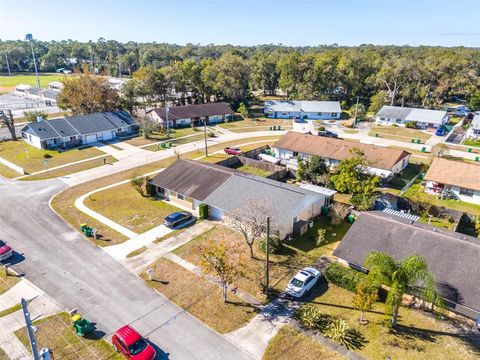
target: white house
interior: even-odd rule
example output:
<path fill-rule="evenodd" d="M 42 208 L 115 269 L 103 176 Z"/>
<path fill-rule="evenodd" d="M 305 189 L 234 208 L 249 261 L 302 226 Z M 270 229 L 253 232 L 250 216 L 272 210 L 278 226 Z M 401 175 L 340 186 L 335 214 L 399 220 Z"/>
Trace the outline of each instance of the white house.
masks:
<path fill-rule="evenodd" d="M 480 204 L 480 166 L 474 164 L 463 162 L 448 160 L 440 158 L 435 158 L 429 168 L 424 178 L 426 183 L 425 186 L 425 192 L 447 198 L 451 198 L 475 204 Z"/>
<path fill-rule="evenodd" d="M 480 137 L 480 112 L 476 112 L 472 121 L 467 131 L 466 132 L 466 137 L 472 139 L 479 139 Z"/>
<path fill-rule="evenodd" d="M 341 113 L 340 103 L 337 101 L 314 101 L 280 100 L 266 100 L 264 106 L 264 112 L 268 118 L 293 119 L 328 120 L 336 120 L 340 119 Z"/>
<path fill-rule="evenodd" d="M 282 160 L 289 168 L 296 169 L 297 165 L 297 157 L 300 156 L 303 160 L 315 155 L 323 158 L 329 167 L 335 167 L 343 160 L 353 156 L 352 149 L 358 149 L 365 155 L 365 159 L 371 164 L 368 168 L 368 172 L 388 180 L 394 174 L 401 172 L 409 164 L 410 153 L 399 149 L 389 148 L 349 141 L 346 140 L 293 132 L 288 132 L 273 145 L 273 150 L 276 157 Z"/>
<path fill-rule="evenodd" d="M 202 125 L 205 119 L 208 124 L 222 122 L 228 117 L 232 117 L 233 112 L 229 105 L 225 103 L 207 103 L 205 104 L 197 104 L 181 106 L 176 106 L 168 107 L 168 111 L 164 108 L 156 108 L 148 112 L 148 117 L 166 128 L 167 119 L 170 127 L 178 127 Z"/>
<path fill-rule="evenodd" d="M 422 109 L 405 107 L 388 106 L 384 105 L 376 115 L 376 123 L 382 125 L 389 125 L 406 126 L 406 123 L 415 123 L 418 128 L 426 129 L 429 128 L 437 128 L 448 123 L 449 119 L 447 111 Z"/>
<path fill-rule="evenodd" d="M 177 160 L 175 163 L 157 175 L 151 182 L 156 188 L 159 195 L 173 202 L 176 202 L 196 210 L 201 203 L 208 205 L 210 217 L 217 220 L 227 219 L 234 214 L 241 214 L 248 220 L 248 214 L 243 212 L 252 204 L 262 204 L 267 209 L 272 220 L 272 232 L 277 234 L 281 239 L 292 233 L 301 225 L 305 226 L 308 220 L 320 214 L 322 206 L 329 206 L 331 193 L 324 193 L 286 184 L 273 180 L 245 173 L 219 165 L 190 160 Z"/>
<path fill-rule="evenodd" d="M 90 144 L 99 141 L 109 140 L 131 134 L 137 130 L 138 126 L 135 120 L 126 111 L 118 111 L 114 112 L 96 113 L 84 115 L 47 120 L 39 118 L 39 122 L 29 123 L 21 130 L 22 137 L 25 142 L 40 149 L 61 148 L 70 148 Z"/>

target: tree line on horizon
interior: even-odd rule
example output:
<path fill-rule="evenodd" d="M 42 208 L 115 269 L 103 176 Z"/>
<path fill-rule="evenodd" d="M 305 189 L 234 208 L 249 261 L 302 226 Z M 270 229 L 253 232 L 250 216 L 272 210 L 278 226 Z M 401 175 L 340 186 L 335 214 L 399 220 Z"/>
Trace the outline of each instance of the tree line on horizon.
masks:
<path fill-rule="evenodd" d="M 279 88 L 289 99 L 322 100 L 338 100 L 349 106 L 358 100 L 372 111 L 378 110 L 383 104 L 420 106 L 430 108 L 438 107 L 447 100 L 458 97 L 467 101 L 480 94 L 480 49 L 460 47 L 449 48 L 443 47 L 376 46 L 368 45 L 349 47 L 335 45 L 308 47 L 291 47 L 280 45 L 240 46 L 226 45 L 200 45 L 188 44 L 184 46 L 164 43 L 122 43 L 101 38 L 96 42 L 80 42 L 71 40 L 46 42 L 35 41 L 34 46 L 40 71 L 50 72 L 63 67 L 82 72 L 87 68 L 91 71 L 110 76 L 117 76 L 121 68 L 122 75 L 133 79 L 124 91 L 124 95 L 132 99 L 143 98 L 146 103 L 159 103 L 172 102 L 177 104 L 200 103 L 211 101 L 228 101 L 235 107 L 251 98 L 251 91 L 260 90 L 266 95 L 275 95 Z M 8 58 L 11 71 L 16 72 L 34 71 L 29 42 L 21 41 L 0 41 L 0 47 Z M 5 56 L 0 58 L 0 72 L 7 72 Z"/>

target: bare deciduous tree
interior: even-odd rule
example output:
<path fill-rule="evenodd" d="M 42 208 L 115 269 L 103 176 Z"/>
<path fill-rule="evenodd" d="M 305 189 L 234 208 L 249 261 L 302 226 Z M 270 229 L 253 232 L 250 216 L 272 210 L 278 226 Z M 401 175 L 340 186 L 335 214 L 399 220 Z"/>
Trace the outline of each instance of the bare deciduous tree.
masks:
<path fill-rule="evenodd" d="M 16 142 L 17 138 L 15 131 L 15 121 L 13 116 L 10 110 L 6 110 L 8 111 L 2 111 L 0 115 L 1 115 L 1 120 L 5 125 L 8 129 L 11 135 L 12 140 Z"/>
<path fill-rule="evenodd" d="M 337 202 L 336 202 L 331 206 L 329 214 L 330 215 L 332 224 L 333 224 L 337 225 L 341 223 L 349 213 L 350 211 L 348 206 L 344 204 Z"/>
<path fill-rule="evenodd" d="M 232 228 L 241 233 L 250 249 L 250 255 L 251 259 L 255 259 L 253 248 L 255 241 L 262 237 L 266 230 L 267 217 L 271 217 L 271 223 L 273 224 L 272 213 L 273 215 L 272 206 L 264 200 L 259 199 L 253 200 L 253 199 L 246 202 L 245 206 L 234 210 L 230 215 L 229 220 L 229 224 Z"/>

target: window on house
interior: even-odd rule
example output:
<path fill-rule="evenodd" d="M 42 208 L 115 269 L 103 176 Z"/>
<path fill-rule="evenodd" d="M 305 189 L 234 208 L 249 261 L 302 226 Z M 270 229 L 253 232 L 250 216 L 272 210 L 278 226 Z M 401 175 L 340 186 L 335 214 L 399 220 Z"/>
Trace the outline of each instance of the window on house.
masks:
<path fill-rule="evenodd" d="M 380 118 L 381 121 L 385 121 L 385 118 L 381 117 Z"/>
<path fill-rule="evenodd" d="M 396 119 L 396 123 L 402 123 L 402 120 L 400 119 Z"/>
<path fill-rule="evenodd" d="M 318 112 L 318 116 L 322 116 L 322 112 Z"/>
<path fill-rule="evenodd" d="M 474 190 L 470 189 L 462 188 L 460 188 L 460 195 L 461 195 L 469 197 L 473 197 L 474 193 Z"/>
<path fill-rule="evenodd" d="M 181 200 L 184 200 L 185 198 L 185 196 L 181 194 L 177 194 L 177 198 Z"/>
<path fill-rule="evenodd" d="M 71 141 L 77 140 L 76 139 L 76 137 L 74 136 L 72 136 L 68 139 Z"/>
<path fill-rule="evenodd" d="M 295 152 L 294 150 L 293 155 L 295 157 L 297 157 L 298 156 L 298 152 Z"/>

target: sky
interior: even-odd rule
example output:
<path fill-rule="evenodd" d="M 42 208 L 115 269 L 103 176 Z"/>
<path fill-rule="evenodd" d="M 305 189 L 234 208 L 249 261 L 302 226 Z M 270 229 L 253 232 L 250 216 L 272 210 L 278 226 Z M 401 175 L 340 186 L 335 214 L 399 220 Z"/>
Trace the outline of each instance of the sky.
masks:
<path fill-rule="evenodd" d="M 480 0 L 312 0 L 178 0 L 174 1 L 160 0 L 39 0 L 35 1 L 13 0 L 0 0 L 0 40 L 24 39 L 26 33 L 31 33 L 38 40 L 57 40 L 70 39 L 82 41 L 95 40 L 101 37 L 120 41 L 153 42 L 164 42 L 180 44 L 231 44 L 238 45 L 279 44 L 299 46 L 331 44 L 346 45 L 373 44 L 463 46 L 480 47 Z"/>

